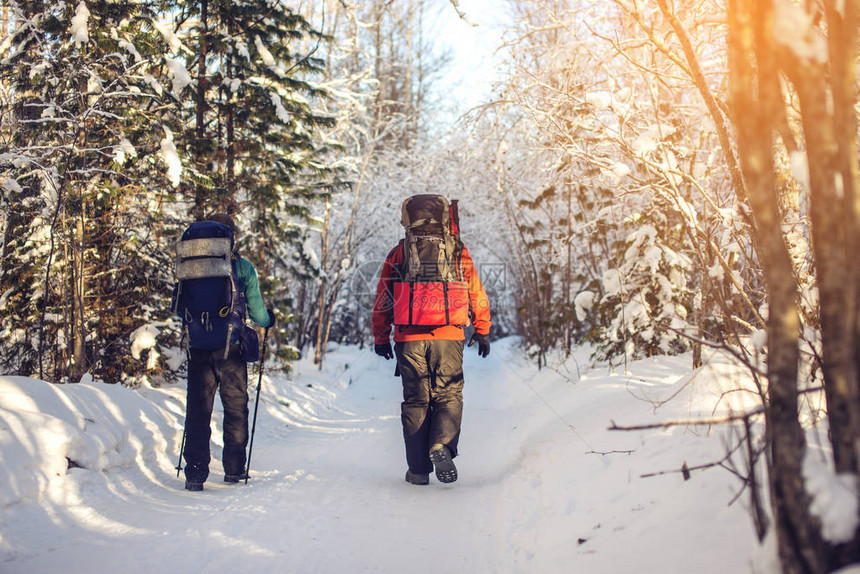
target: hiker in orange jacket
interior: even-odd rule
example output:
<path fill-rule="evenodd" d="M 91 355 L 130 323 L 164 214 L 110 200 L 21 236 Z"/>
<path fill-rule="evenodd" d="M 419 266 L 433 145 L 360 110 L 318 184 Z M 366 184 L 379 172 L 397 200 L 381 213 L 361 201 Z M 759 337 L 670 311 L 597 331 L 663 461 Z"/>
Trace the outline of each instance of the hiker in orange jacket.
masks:
<path fill-rule="evenodd" d="M 399 305 L 418 309 L 420 303 L 404 296 L 395 299 L 396 284 L 404 285 L 404 257 L 409 234 L 406 238 L 390 251 L 384 263 L 378 283 L 372 318 L 375 352 L 388 360 L 396 355 L 398 371 L 402 379 L 403 393 L 401 415 L 408 468 L 405 481 L 421 485 L 429 484 L 429 473 L 435 469 L 437 479 L 441 482 L 454 482 L 457 478 L 457 471 L 452 459 L 456 457 L 462 417 L 464 379 L 463 374 L 464 326 L 460 324 L 446 324 L 437 326 L 395 324 L 395 311 Z M 462 299 L 462 307 L 468 306 L 468 317 L 475 330 L 467 346 L 477 343 L 479 356 L 489 356 L 490 346 L 488 335 L 491 323 L 488 299 L 469 252 L 457 239 L 457 282 L 468 295 Z M 390 340 L 393 326 L 395 343 L 393 351 Z M 437 198 L 441 196 L 415 196 Z"/>

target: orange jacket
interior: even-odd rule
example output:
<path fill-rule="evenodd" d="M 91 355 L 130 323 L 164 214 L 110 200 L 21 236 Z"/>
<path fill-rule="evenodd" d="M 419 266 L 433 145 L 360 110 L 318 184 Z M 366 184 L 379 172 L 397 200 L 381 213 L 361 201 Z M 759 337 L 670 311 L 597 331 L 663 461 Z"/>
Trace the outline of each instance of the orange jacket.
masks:
<path fill-rule="evenodd" d="M 389 342 L 394 319 L 393 306 L 393 283 L 397 273 L 396 268 L 403 260 L 402 242 L 389 252 L 383 266 L 378 284 L 372 316 L 374 343 L 385 344 Z M 489 333 L 491 323 L 488 299 L 469 252 L 464 245 L 461 258 L 461 266 L 463 273 L 463 279 L 468 285 L 470 302 L 469 307 L 470 320 L 477 333 L 485 335 Z M 464 328 L 454 325 L 446 325 L 441 327 L 399 326 L 394 329 L 394 341 L 437 340 L 464 340 Z"/>

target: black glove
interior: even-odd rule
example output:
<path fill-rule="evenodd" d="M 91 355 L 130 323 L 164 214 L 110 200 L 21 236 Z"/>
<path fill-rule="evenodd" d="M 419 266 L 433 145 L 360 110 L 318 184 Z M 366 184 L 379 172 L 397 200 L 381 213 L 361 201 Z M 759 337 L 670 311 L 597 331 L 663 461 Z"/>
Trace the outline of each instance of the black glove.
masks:
<path fill-rule="evenodd" d="M 271 328 L 275 326 L 276 320 L 275 314 L 272 308 L 268 308 L 270 309 L 267 309 L 269 319 L 269 323 L 267 327 L 267 328 Z"/>
<path fill-rule="evenodd" d="M 392 359 L 394 356 L 393 350 L 390 342 L 385 344 L 375 344 L 374 349 L 375 353 L 380 356 L 388 360 Z"/>
<path fill-rule="evenodd" d="M 467 346 L 470 347 L 476 342 L 478 342 L 478 355 L 485 358 L 489 355 L 490 351 L 490 345 L 489 340 L 487 335 L 479 334 L 476 331 L 472 336 Z"/>

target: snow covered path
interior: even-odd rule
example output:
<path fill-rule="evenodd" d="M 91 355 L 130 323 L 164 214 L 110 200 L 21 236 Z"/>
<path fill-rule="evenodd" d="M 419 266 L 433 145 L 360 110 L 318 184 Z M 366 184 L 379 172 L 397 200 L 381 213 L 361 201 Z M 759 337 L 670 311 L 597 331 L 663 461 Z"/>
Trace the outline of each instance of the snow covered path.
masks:
<path fill-rule="evenodd" d="M 348 572 L 479 573 L 750 572 L 755 540 L 741 502 L 727 506 L 740 484 L 722 469 L 697 474 L 687 483 L 677 474 L 641 480 L 640 474 L 710 461 L 722 456 L 721 436 L 684 429 L 615 434 L 605 430 L 610 421 L 639 422 L 710 413 L 715 393 L 713 380 L 690 385 L 684 371 L 687 358 L 666 358 L 634 364 L 632 376 L 576 372 L 576 361 L 566 363 L 573 372 L 537 371 L 510 339 L 496 344 L 486 361 L 467 349 L 464 421 L 458 483 L 417 487 L 403 482 L 405 467 L 399 418 L 400 387 L 392 366 L 369 351 L 346 347 L 329 355 L 323 373 L 303 361 L 292 379 L 265 376 L 249 485 L 223 484 L 217 446 L 204 492 L 188 493 L 174 471 L 181 423 L 182 388 L 134 392 L 110 386 L 103 399 L 118 419 L 142 418 L 144 426 L 124 432 L 101 422 L 99 414 L 86 414 L 86 432 L 113 432 L 118 463 L 97 463 L 101 467 L 55 472 L 39 456 L 23 454 L 0 439 L 1 480 L 26 465 L 44 485 L 37 494 L 15 485 L 19 500 L 4 500 L 0 525 L 0 572 L 7 574 L 43 572 Z M 0 431 L 17 428 L 10 412 L 23 384 L 0 377 Z M 33 401 L 39 406 L 50 402 L 46 397 L 76 386 L 54 387 L 30 380 L 29 385 L 44 385 Z M 79 437 L 56 447 L 54 455 L 81 451 Z M 656 410 L 652 401 L 678 393 L 680 398 Z M 705 392 L 689 393 L 698 384 Z"/>

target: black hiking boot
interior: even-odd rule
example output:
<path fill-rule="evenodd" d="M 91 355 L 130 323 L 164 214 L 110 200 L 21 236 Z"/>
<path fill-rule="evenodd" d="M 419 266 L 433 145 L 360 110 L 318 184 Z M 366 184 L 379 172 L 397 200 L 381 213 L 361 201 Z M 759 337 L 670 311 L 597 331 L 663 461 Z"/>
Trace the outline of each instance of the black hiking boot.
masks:
<path fill-rule="evenodd" d="M 186 466 L 185 473 L 186 478 L 185 489 L 191 491 L 203 491 L 203 484 L 208 477 L 208 467 L 200 464 L 191 464 Z"/>
<path fill-rule="evenodd" d="M 437 479 L 443 483 L 451 483 L 457 481 L 457 470 L 452 459 L 450 451 L 445 445 L 439 444 L 435 444 L 430 448 L 429 456 L 434 466 Z"/>
<path fill-rule="evenodd" d="M 185 489 L 191 491 L 203 491 L 203 482 L 194 482 L 190 480 L 186 480 L 185 485 Z"/>
<path fill-rule="evenodd" d="M 224 483 L 237 483 L 246 479 L 249 478 L 248 474 L 244 472 L 240 474 L 225 474 L 224 479 Z"/>
<path fill-rule="evenodd" d="M 429 485 L 429 473 L 413 473 L 409 470 L 407 470 L 405 477 L 406 482 L 415 485 Z"/>

